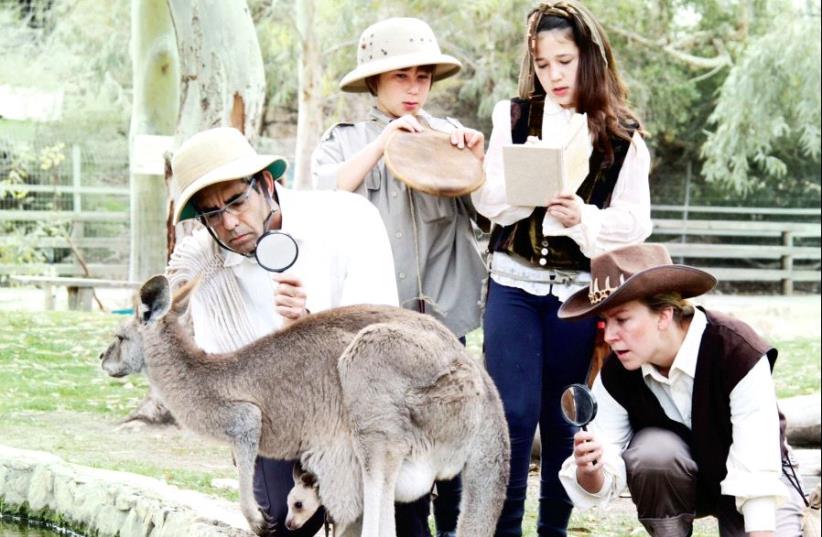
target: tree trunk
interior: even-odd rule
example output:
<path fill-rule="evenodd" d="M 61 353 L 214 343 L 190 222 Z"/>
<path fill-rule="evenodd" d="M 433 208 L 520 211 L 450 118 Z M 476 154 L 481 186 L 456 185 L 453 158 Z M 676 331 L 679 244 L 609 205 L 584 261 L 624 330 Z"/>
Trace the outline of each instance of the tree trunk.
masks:
<path fill-rule="evenodd" d="M 176 133 L 177 145 L 195 133 L 215 126 L 233 126 L 252 139 L 256 138 L 261 123 L 265 92 L 265 77 L 261 51 L 252 19 L 245 1 L 203 0 L 168 0 L 177 37 L 177 44 L 181 62 L 181 107 Z"/>
<path fill-rule="evenodd" d="M 294 189 L 310 189 L 313 185 L 310 170 L 310 162 L 311 154 L 322 133 L 323 106 L 319 87 L 321 76 L 321 61 L 318 41 L 314 34 L 316 1 L 312 0 L 296 0 L 296 20 L 300 43 L 298 99 L 298 117 L 294 169 Z"/>
<path fill-rule="evenodd" d="M 137 162 L 136 153 L 142 153 L 141 160 L 148 156 L 134 145 L 142 143 L 145 135 L 171 135 L 175 128 L 179 98 L 179 66 L 173 28 L 166 0 L 133 0 L 131 6 L 131 48 L 134 92 L 130 131 L 130 157 L 132 172 L 130 179 L 131 242 L 129 278 L 134 281 L 141 281 L 152 275 L 163 271 L 166 263 L 166 227 L 167 195 L 160 154 L 151 155 L 156 164 L 153 171 L 148 162 Z"/>
<path fill-rule="evenodd" d="M 175 136 L 175 147 L 199 131 L 218 126 L 231 126 L 241 131 L 254 143 L 260 128 L 265 97 L 265 77 L 262 56 L 255 28 L 245 1 L 203 0 L 167 0 L 176 33 L 181 66 L 180 109 Z M 176 240 L 190 234 L 195 225 L 192 221 L 168 230 L 168 235 Z"/>

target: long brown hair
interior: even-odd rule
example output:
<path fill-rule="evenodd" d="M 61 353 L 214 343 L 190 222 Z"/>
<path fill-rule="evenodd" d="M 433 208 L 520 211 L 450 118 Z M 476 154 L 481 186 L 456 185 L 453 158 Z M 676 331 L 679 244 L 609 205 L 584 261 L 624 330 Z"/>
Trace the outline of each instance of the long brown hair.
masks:
<path fill-rule="evenodd" d="M 533 59 L 538 34 L 543 31 L 569 29 L 580 52 L 576 83 L 576 108 L 578 113 L 587 113 L 590 132 L 593 136 L 595 147 L 605 154 L 604 167 L 613 164 L 613 149 L 611 138 L 616 137 L 631 141 L 631 129 L 637 129 L 644 134 L 641 123 L 636 115 L 626 104 L 627 90 L 618 72 L 606 32 L 588 9 L 574 0 L 560 0 L 542 3 L 528 14 L 525 51 L 521 66 L 518 88 L 520 99 L 545 99 L 546 92 L 535 75 Z"/>

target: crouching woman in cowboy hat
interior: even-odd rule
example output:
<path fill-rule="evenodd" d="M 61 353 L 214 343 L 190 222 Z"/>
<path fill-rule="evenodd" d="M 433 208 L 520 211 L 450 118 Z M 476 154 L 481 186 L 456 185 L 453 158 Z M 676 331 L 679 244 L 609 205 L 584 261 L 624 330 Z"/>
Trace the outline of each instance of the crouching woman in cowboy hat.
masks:
<path fill-rule="evenodd" d="M 591 287 L 574 294 L 560 309 L 559 317 L 569 319 L 598 315 L 605 320 L 605 340 L 613 350 L 592 387 L 600 410 L 588 430 L 575 434 L 573 455 L 566 460 L 560 472 L 560 479 L 578 509 L 604 504 L 615 498 L 627 484 L 637 508 L 639 519 L 652 536 L 691 536 L 694 517 L 717 516 L 720 536 L 799 536 L 802 503 L 784 439 L 784 422 L 779 415 L 771 372 L 778 353 L 742 321 L 691 305 L 686 299 L 711 291 L 717 281 L 712 275 L 692 267 L 673 264 L 663 245 L 644 244 L 620 248 L 593 258 Z"/>

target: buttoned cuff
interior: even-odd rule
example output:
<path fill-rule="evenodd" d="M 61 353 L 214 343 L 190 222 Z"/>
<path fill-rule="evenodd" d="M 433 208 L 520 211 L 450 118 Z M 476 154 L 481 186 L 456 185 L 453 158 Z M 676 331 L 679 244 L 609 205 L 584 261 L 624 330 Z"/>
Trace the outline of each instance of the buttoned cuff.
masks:
<path fill-rule="evenodd" d="M 563 464 L 558 475 L 559 479 L 570 499 L 576 508 L 583 511 L 595 506 L 606 506 L 614 495 L 613 486 L 613 478 L 608 471 L 604 471 L 604 476 L 603 485 L 599 491 L 592 493 L 584 489 L 577 481 L 576 470 L 577 466 L 574 459 L 571 455 Z"/>
<path fill-rule="evenodd" d="M 749 499 L 742 504 L 740 511 L 744 518 L 746 532 L 759 531 L 774 531 L 775 527 L 775 520 L 776 502 L 774 498 L 770 497 L 760 497 Z"/>

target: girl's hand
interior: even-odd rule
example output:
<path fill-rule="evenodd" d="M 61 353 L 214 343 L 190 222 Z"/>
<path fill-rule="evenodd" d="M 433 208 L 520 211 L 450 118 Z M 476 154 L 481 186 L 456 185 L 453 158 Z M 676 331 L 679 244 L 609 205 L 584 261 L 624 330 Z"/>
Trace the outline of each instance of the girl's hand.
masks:
<path fill-rule="evenodd" d="M 392 133 L 399 129 L 405 130 L 411 132 L 423 132 L 423 127 L 414 115 L 407 114 L 389 122 L 387 126 L 383 130 L 377 139 L 380 148 L 383 152 L 388 139 Z"/>
<path fill-rule="evenodd" d="M 450 139 L 451 143 L 460 149 L 468 147 L 479 160 L 483 160 L 484 156 L 484 136 L 482 132 L 473 129 L 463 128 L 458 128 L 451 133 Z"/>
<path fill-rule="evenodd" d="M 575 195 L 570 193 L 562 193 L 557 195 L 548 202 L 548 213 L 559 221 L 565 227 L 571 227 L 581 223 L 581 208 Z"/>
<path fill-rule="evenodd" d="M 574 435 L 574 447 L 573 454 L 578 473 L 585 474 L 597 474 L 602 468 L 602 447 L 596 440 L 592 433 L 585 431 L 580 431 Z"/>

